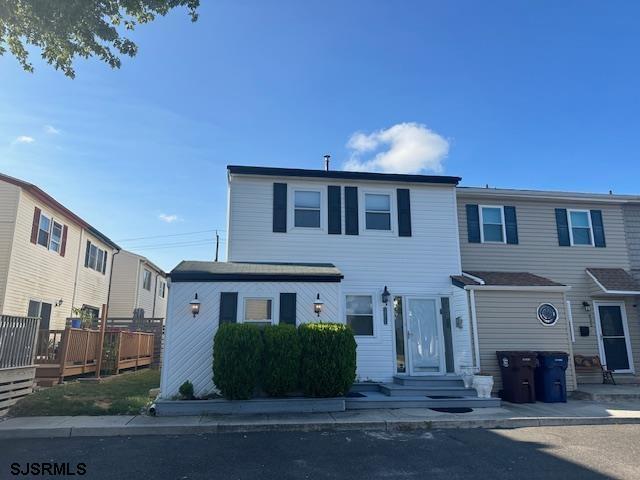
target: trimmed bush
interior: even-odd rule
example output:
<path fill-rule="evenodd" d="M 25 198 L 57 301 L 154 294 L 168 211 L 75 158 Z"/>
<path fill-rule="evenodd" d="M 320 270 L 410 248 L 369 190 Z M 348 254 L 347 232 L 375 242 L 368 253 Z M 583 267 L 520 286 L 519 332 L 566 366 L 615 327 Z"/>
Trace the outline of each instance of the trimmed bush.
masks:
<path fill-rule="evenodd" d="M 263 329 L 264 348 L 262 378 L 262 388 L 269 396 L 282 396 L 297 389 L 299 379 L 301 352 L 297 329 L 292 325 L 281 324 L 281 325 L 268 326 Z"/>
<path fill-rule="evenodd" d="M 328 323 L 310 323 L 299 326 L 299 334 L 302 351 L 300 381 L 303 392 L 308 396 L 325 397 L 342 396 L 348 392 L 355 379 L 356 373 L 356 344 L 353 333 L 350 327 L 344 324 Z"/>
<path fill-rule="evenodd" d="M 224 397 L 228 399 L 248 399 L 252 397 L 260 376 L 263 348 L 262 333 L 258 327 L 245 324 L 223 324 L 219 328 L 214 338 L 213 367 L 213 381 Z"/>
<path fill-rule="evenodd" d="M 181 395 L 182 399 L 189 400 L 194 399 L 194 387 L 192 383 L 188 380 L 187 379 L 179 388 L 179 394 Z"/>

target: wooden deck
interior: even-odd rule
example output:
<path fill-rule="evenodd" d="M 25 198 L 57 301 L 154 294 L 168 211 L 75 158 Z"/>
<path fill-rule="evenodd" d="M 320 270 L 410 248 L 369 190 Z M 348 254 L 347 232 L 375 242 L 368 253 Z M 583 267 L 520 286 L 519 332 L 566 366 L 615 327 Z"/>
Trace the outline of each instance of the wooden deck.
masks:
<path fill-rule="evenodd" d="M 97 373 L 98 363 L 98 357 L 100 350 L 100 330 L 78 329 L 69 327 L 63 330 L 40 331 L 36 356 L 37 369 L 36 378 L 44 383 L 55 383 L 60 382 L 69 377 L 93 373 Z M 103 350 L 103 370 L 110 369 L 115 371 L 109 373 L 118 373 L 122 370 L 150 365 L 153 359 L 153 351 L 154 337 L 152 333 L 120 331 L 107 331 L 105 335 L 105 343 L 108 347 Z"/>

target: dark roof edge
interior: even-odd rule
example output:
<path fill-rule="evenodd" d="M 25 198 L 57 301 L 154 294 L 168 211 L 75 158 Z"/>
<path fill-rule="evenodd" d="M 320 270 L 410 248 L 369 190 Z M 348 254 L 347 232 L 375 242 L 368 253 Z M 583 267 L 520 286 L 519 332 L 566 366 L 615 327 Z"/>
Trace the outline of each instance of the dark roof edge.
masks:
<path fill-rule="evenodd" d="M 298 177 L 332 179 L 363 180 L 414 183 L 428 183 L 435 184 L 456 185 L 461 181 L 461 177 L 453 176 L 421 175 L 363 172 L 328 170 L 330 171 L 319 170 L 286 168 L 251 166 L 227 165 L 228 173 L 234 174 L 253 175 L 288 177 Z"/>
<path fill-rule="evenodd" d="M 345 277 L 342 275 L 321 275 L 281 274 L 248 274 L 234 273 L 226 274 L 222 273 L 190 272 L 175 272 L 168 275 L 172 283 L 185 282 L 225 282 L 229 281 L 244 282 L 305 282 L 328 283 L 339 283 Z"/>
<path fill-rule="evenodd" d="M 104 242 L 116 249 L 121 250 L 120 246 L 92 226 L 76 214 L 63 205 L 37 186 L 28 182 L 0 173 L 0 180 L 1 180 L 19 187 L 25 190 L 50 207 L 75 221 L 79 225 Z"/>

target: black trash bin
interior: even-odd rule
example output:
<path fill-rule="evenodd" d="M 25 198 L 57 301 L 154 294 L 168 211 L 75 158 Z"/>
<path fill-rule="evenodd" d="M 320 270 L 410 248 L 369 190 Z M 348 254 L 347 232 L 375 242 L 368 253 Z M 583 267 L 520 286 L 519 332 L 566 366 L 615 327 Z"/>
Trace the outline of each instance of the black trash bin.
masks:
<path fill-rule="evenodd" d="M 501 398 L 509 402 L 516 403 L 535 403 L 536 399 L 534 374 L 537 363 L 537 356 L 536 352 L 528 351 L 497 351 L 498 362 L 501 370 L 502 384 Z"/>
<path fill-rule="evenodd" d="M 538 366 L 535 373 L 535 387 L 537 400 L 548 403 L 567 402 L 566 377 L 566 370 L 568 366 L 568 354 L 564 352 L 542 351 L 538 352 Z"/>

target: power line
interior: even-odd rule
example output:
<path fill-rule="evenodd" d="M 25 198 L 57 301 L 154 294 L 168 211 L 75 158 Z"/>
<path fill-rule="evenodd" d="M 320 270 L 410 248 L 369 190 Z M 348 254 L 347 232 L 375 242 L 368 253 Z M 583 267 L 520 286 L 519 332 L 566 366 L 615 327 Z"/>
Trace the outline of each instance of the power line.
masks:
<path fill-rule="evenodd" d="M 204 233 L 210 233 L 218 231 L 219 232 L 225 232 L 227 229 L 211 229 L 207 230 L 197 231 L 173 234 L 159 235 L 133 238 L 121 239 L 115 240 L 118 242 L 125 242 L 150 239 L 159 238 L 173 237 L 182 236 L 192 235 Z"/>
<path fill-rule="evenodd" d="M 138 249 L 145 248 L 151 248 L 156 247 L 188 245 L 200 243 L 208 243 L 215 244 L 215 238 L 208 238 L 206 239 L 197 239 L 177 242 L 173 242 L 165 243 L 166 242 L 151 244 L 147 244 L 135 246 L 130 248 Z"/>
<path fill-rule="evenodd" d="M 214 245 L 214 240 L 209 240 L 205 242 L 199 242 L 180 244 L 172 244 L 155 246 L 137 247 L 135 249 L 144 250 L 151 250 L 166 249 L 175 248 L 196 247 Z M 221 243 L 225 243 L 224 240 L 220 240 Z"/>

